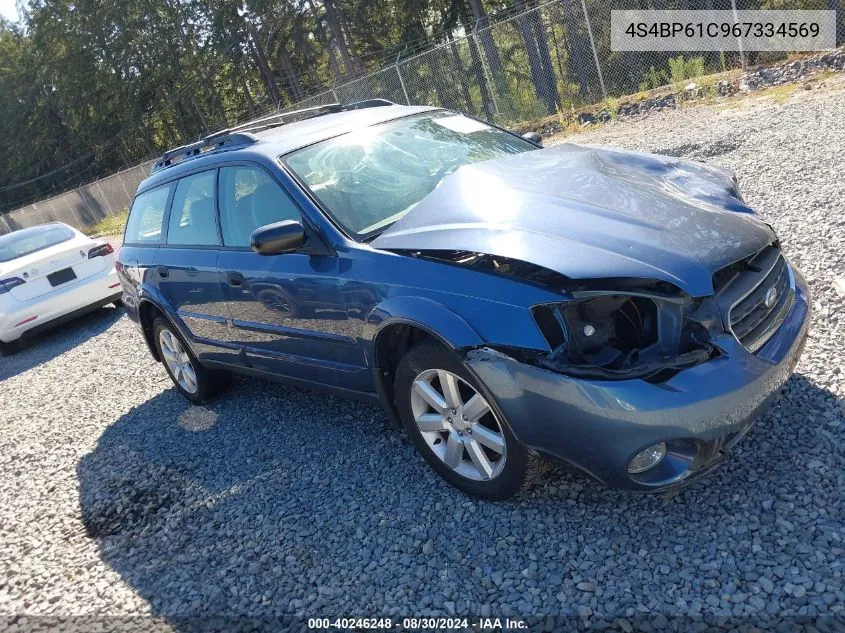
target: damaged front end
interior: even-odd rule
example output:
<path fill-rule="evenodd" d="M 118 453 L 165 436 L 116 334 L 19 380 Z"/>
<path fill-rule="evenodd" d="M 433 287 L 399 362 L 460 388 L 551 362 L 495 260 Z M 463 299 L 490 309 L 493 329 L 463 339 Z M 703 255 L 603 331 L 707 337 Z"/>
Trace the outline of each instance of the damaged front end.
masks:
<path fill-rule="evenodd" d="M 712 297 L 694 298 L 666 281 L 622 278 L 575 280 L 536 264 L 506 257 L 469 251 L 429 250 L 403 252 L 409 256 L 440 261 L 522 281 L 563 294 L 565 298 L 558 302 L 535 305 L 531 312 L 551 351 L 499 349 L 523 362 L 562 374 L 585 379 L 614 380 L 641 379 L 656 383 L 666 381 L 681 370 L 707 361 L 721 354 L 710 338 L 725 332 L 719 306 Z"/>
<path fill-rule="evenodd" d="M 535 357 L 532 362 L 543 368 L 576 377 L 607 380 L 643 379 L 652 382 L 663 382 L 681 370 L 707 361 L 719 355 L 719 350 L 711 341 L 711 334 L 722 327 L 718 306 L 711 300 L 693 298 L 665 282 L 644 282 L 640 280 L 601 280 L 594 283 L 582 282 L 567 293 L 573 298 L 558 303 L 538 305 L 532 309 L 533 316 L 552 351 Z"/>

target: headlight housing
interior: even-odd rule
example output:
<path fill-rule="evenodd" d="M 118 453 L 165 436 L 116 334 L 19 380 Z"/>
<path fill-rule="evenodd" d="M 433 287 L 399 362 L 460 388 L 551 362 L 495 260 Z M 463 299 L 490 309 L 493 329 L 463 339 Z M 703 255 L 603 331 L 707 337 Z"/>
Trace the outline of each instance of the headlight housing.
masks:
<path fill-rule="evenodd" d="M 552 349 L 551 353 L 538 358 L 538 364 L 548 369 L 578 377 L 613 380 L 640 378 L 655 381 L 665 380 L 679 370 L 709 360 L 716 352 L 702 323 L 687 318 L 693 302 L 680 298 L 655 295 L 606 292 L 597 292 L 589 296 L 553 304 L 537 305 L 533 311 L 535 319 Z"/>

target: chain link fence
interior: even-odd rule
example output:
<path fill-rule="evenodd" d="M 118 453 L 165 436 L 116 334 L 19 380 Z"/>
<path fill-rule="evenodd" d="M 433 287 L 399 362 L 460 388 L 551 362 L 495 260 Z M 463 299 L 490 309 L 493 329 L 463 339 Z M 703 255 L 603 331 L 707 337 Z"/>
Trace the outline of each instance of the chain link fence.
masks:
<path fill-rule="evenodd" d="M 725 84 L 738 81 L 740 69 L 788 58 L 786 53 L 704 52 L 700 53 L 618 52 L 610 50 L 611 9 L 654 9 L 689 8 L 690 0 L 651 0 L 644 3 L 638 0 L 553 0 L 483 27 L 463 28 L 447 35 L 445 40 L 435 47 L 310 96 L 281 112 L 338 102 L 347 103 L 378 97 L 402 104 L 427 104 L 453 109 L 506 126 L 516 126 L 548 117 L 579 122 L 614 118 L 620 111 L 618 98 L 633 95 L 642 100 L 654 95 L 671 96 L 673 105 L 679 105 L 693 84 L 696 92 L 720 94 Z M 109 215 L 127 209 L 138 185 L 150 172 L 152 160 L 49 199 L 43 200 L 0 216 L 0 233 L 57 219 L 83 230 Z M 777 9 L 831 9 L 838 0 L 778 0 Z M 702 8 L 731 10 L 743 0 L 704 0 Z M 839 42 L 843 37 L 842 13 L 836 15 Z M 598 115 L 582 112 L 591 107 Z"/>
<path fill-rule="evenodd" d="M 129 207 L 135 192 L 143 179 L 149 175 L 154 161 L 149 161 L 53 197 L 20 208 L 0 216 L 0 234 L 51 221 L 59 221 L 84 231 L 109 215 L 123 211 Z"/>

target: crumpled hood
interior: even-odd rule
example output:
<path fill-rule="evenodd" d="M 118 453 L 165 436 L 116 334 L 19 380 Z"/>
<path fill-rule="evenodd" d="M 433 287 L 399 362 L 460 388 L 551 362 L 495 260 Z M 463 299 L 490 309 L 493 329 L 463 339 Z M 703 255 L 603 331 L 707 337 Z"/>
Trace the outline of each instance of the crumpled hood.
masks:
<path fill-rule="evenodd" d="M 729 171 L 708 165 L 662 156 L 567 144 L 464 166 L 451 175 L 410 212 L 372 242 L 372 247 L 390 250 L 462 250 L 512 258 L 548 268 L 573 279 L 620 277 L 668 281 L 695 297 L 713 294 L 712 276 L 715 271 L 757 251 L 777 239 L 770 228 L 736 197 L 735 184 Z"/>

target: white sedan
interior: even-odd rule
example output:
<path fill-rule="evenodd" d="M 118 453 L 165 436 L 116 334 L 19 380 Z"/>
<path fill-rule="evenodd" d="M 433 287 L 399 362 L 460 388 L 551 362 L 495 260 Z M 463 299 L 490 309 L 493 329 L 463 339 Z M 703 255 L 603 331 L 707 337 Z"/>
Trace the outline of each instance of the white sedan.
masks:
<path fill-rule="evenodd" d="M 8 344 L 16 341 L 26 334 L 32 334 L 65 321 L 109 303 L 119 304 L 122 293 L 119 280 L 114 267 L 114 249 L 110 244 L 90 238 L 71 227 L 61 223 L 49 223 L 19 230 L 0 236 L 0 353 L 11 349 Z"/>

